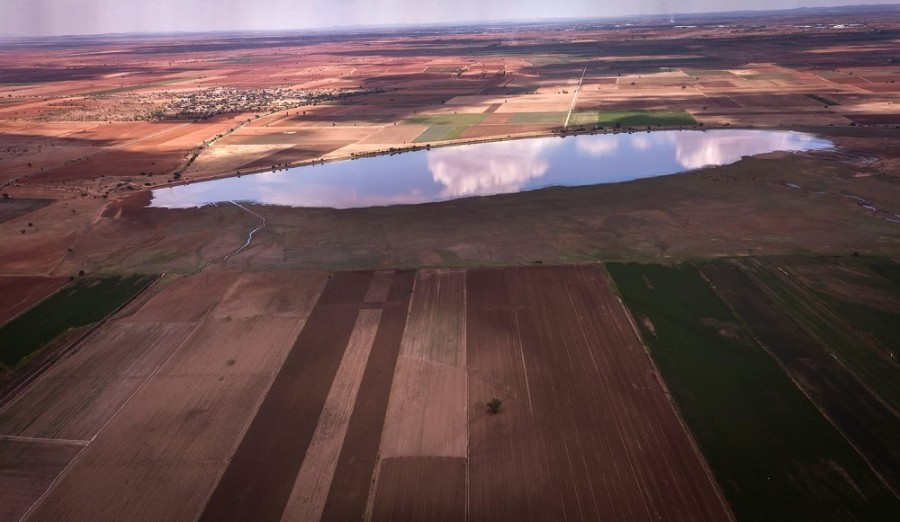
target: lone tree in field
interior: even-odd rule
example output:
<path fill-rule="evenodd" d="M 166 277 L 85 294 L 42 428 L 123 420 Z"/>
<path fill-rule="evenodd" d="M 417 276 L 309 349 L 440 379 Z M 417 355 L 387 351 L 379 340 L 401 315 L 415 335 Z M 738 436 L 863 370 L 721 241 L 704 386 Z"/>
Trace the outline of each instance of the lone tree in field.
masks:
<path fill-rule="evenodd" d="M 502 403 L 501 399 L 493 398 L 487 403 L 487 406 L 493 415 L 499 413 Z"/>

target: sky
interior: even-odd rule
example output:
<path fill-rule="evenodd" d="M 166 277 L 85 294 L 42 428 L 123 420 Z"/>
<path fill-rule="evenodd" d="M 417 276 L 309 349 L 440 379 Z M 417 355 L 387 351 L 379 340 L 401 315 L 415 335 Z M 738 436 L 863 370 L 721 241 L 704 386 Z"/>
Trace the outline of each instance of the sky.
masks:
<path fill-rule="evenodd" d="M 566 0 L 288 0 L 114 0 L 0 0 L 0 35 L 29 36 L 147 32 L 191 32 L 245 30 L 284 30 L 363 25 L 448 23 L 456 22 L 564 18 L 597 18 L 641 14 L 660 14 L 868 4 L 884 3 L 900 4 L 900 0 L 720 0 Z"/>

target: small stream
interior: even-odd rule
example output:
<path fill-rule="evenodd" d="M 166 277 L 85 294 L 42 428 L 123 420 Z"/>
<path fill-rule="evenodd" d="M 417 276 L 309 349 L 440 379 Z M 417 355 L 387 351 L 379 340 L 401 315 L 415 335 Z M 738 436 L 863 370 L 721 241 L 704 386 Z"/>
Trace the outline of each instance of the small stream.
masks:
<path fill-rule="evenodd" d="M 266 226 L 266 219 L 261 215 L 234 201 L 229 202 L 260 219 L 260 225 L 249 232 L 246 242 L 239 248 L 233 252 L 225 256 L 222 261 L 226 261 L 230 258 L 238 254 L 251 245 L 254 234 Z"/>

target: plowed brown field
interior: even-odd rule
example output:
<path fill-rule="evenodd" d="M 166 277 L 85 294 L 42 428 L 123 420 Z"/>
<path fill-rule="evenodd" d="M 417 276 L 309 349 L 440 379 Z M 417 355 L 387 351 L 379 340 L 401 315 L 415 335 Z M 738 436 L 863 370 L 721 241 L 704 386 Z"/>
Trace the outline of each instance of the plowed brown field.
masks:
<path fill-rule="evenodd" d="M 13 440 L 0 438 L 0 520 L 11 521 L 19 520 L 45 492 L 55 478 L 84 447 L 78 445 L 33 441 Z"/>
<path fill-rule="evenodd" d="M 620 302 L 611 291 L 598 265 L 589 266 L 401 271 L 310 273 L 207 273 L 164 280 L 160 289 L 86 340 L 83 347 L 44 376 L 0 414 L 0 443 L 22 436 L 52 439 L 81 451 L 64 472 L 65 461 L 16 503 L 25 510 L 60 476 L 34 509 L 36 519 L 373 520 L 495 520 L 499 519 L 728 520 L 732 517 L 675 411 Z M 495 396 L 504 402 L 499 414 L 491 415 L 484 404 Z"/>
<path fill-rule="evenodd" d="M 469 516 L 471 520 L 658 520 L 728 520 L 732 516 L 674 410 L 619 301 L 612 292 L 599 266 L 468 271 L 467 284 L 467 357 L 470 374 L 469 405 Z M 484 404 L 494 396 L 504 401 L 499 415 L 490 414 Z"/>
<path fill-rule="evenodd" d="M 285 273 L 275 274 L 211 273 L 173 279 L 131 314 L 115 320 L 84 342 L 77 352 L 46 374 L 0 415 L 2 433 L 42 437 L 80 439 L 67 442 L 87 446 L 35 510 L 35 518 L 135 520 L 197 519 L 299 333 L 325 279 L 322 273 Z M 239 291 L 246 291 L 249 297 L 243 301 Z"/>
<path fill-rule="evenodd" d="M 59 277 L 34 277 L 25 276 L 21 277 L 0 277 L 0 325 L 28 309 L 63 286 L 68 279 Z"/>
<path fill-rule="evenodd" d="M 385 521 L 401 522 L 406 521 L 452 522 L 466 520 L 466 509 L 465 482 L 466 464 L 464 459 L 459 458 L 447 459 L 425 458 L 393 458 L 382 461 L 378 482 L 378 492 L 375 498 L 371 519 L 376 522 Z"/>
<path fill-rule="evenodd" d="M 339 273 L 328 281 L 319 300 L 274 381 L 266 400 L 262 404 L 231 460 L 230 464 L 206 506 L 201 519 L 208 520 L 279 520 L 292 493 L 293 485 L 318 424 L 326 399 L 351 336 L 360 305 L 365 297 L 372 277 L 371 273 Z"/>

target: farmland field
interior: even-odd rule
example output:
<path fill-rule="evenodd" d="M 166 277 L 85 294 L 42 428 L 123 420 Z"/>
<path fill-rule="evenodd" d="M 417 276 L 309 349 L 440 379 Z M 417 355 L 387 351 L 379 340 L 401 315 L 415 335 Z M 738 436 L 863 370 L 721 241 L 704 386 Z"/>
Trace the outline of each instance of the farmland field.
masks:
<path fill-rule="evenodd" d="M 129 276 L 98 279 L 84 279 L 58 292 L 24 314 L 0 327 L 0 363 L 12 368 L 59 335 L 70 329 L 87 325 L 100 320 L 125 303 L 153 280 L 149 276 Z"/>
<path fill-rule="evenodd" d="M 755 263 L 709 263 L 700 266 L 702 273 L 742 318 L 758 341 L 775 357 L 802 389 L 822 410 L 832 422 L 861 453 L 894 491 L 900 490 L 900 441 L 895 435 L 900 432 L 900 417 L 866 386 L 867 379 L 859 379 L 834 355 L 871 350 L 857 341 L 849 343 L 841 349 L 836 348 L 841 330 L 835 333 L 820 330 L 818 335 L 782 309 L 802 313 L 805 303 L 816 303 L 813 299 L 798 299 L 786 293 L 788 284 L 778 270 Z M 895 360 L 869 352 L 875 361 L 867 361 L 870 367 L 878 365 L 882 374 L 894 376 L 879 387 L 896 393 L 900 369 Z"/>
<path fill-rule="evenodd" d="M 777 363 L 759 345 L 730 310 L 715 294 L 693 265 L 667 266 L 628 264 L 608 264 L 609 271 L 637 323 L 681 411 L 699 443 L 740 520 L 765 520 L 784 517 L 794 520 L 888 519 L 900 511 L 898 500 L 840 434 L 792 382 Z M 719 265 L 705 264 L 704 273 Z"/>
<path fill-rule="evenodd" d="M 900 364 L 900 83 L 900 5 L 883 5 L 638 19 L 621 23 L 550 21 L 316 31 L 0 38 L 0 495 L 0 520 L 599 520 L 900 520 Z M 450 196 L 473 194 L 471 187 L 536 190 L 418 204 L 346 209 L 291 207 L 277 170 L 349 160 L 421 149 L 422 157 L 460 159 L 389 174 L 416 180 L 409 202 L 431 186 Z M 656 159 L 654 128 L 780 130 L 830 141 L 830 149 L 747 156 L 738 140 L 714 146 L 701 133 L 670 133 L 681 175 L 574 187 L 539 183 L 553 173 L 543 161 L 576 140 L 533 139 L 584 133 L 636 132 L 634 147 L 586 147 L 590 162 L 574 170 L 614 177 L 631 169 L 625 151 Z M 228 202 L 167 210 L 153 204 L 157 187 L 205 191 L 196 181 L 250 175 L 264 182 L 269 204 Z M 443 146 L 523 138 L 499 161 Z M 733 151 L 745 157 L 729 165 L 708 167 Z M 368 187 L 380 186 L 379 176 L 359 176 Z"/>
<path fill-rule="evenodd" d="M 0 438 L 24 435 L 76 445 L 83 451 L 56 483 L 54 493 L 37 507 L 34 516 L 142 520 L 197 518 L 299 333 L 326 279 L 323 273 L 236 274 L 226 272 L 171 279 L 137 310 L 118 318 L 85 341 L 79 351 L 34 384 L 21 398 L 0 414 Z M 198 285 L 218 289 L 211 299 L 197 290 Z M 231 315 L 238 308 L 242 317 Z M 248 300 L 240 294 L 246 289 Z"/>
<path fill-rule="evenodd" d="M 67 282 L 66 278 L 56 277 L 36 277 L 22 276 L 20 277 L 0 277 L 0 325 L 23 312 L 60 288 Z"/>
<path fill-rule="evenodd" d="M 528 521 L 564 515 L 572 519 L 652 520 L 664 513 L 678 520 L 730 520 L 731 513 L 695 445 L 681 423 L 620 302 L 612 292 L 599 265 L 573 267 L 338 272 L 327 278 L 322 272 L 262 273 L 209 272 L 185 277 L 165 277 L 152 293 L 88 337 L 75 354 L 53 367 L 0 413 L 0 445 L 21 441 L 48 441 L 70 449 L 65 458 L 23 493 L 6 492 L 18 513 L 30 509 L 35 519 L 89 516 L 132 520 L 185 519 L 325 520 L 494 519 L 503 513 Z M 493 396 L 504 401 L 500 414 L 490 415 L 484 404 Z M 201 287 L 218 288 L 214 293 L 196 292 Z"/>
<path fill-rule="evenodd" d="M 663 515 L 684 520 L 723 520 L 731 517 L 676 415 L 621 305 L 610 289 L 599 266 L 473 271 L 467 273 L 467 361 L 469 369 L 469 519 L 490 521 L 501 517 L 519 520 L 581 519 L 653 520 Z M 504 414 L 493 417 L 483 404 L 493 396 L 503 400 Z M 495 491 L 505 491 L 501 498 L 490 493 Z"/>
<path fill-rule="evenodd" d="M 676 112 L 661 112 L 637 110 L 639 111 L 588 112 L 580 112 L 573 115 L 571 125 L 599 125 L 605 127 L 613 126 L 617 124 L 624 127 L 671 126 L 697 125 L 697 121 L 688 113 L 684 111 Z"/>
<path fill-rule="evenodd" d="M 416 137 L 413 142 L 417 143 L 450 140 L 459 138 L 469 127 L 456 125 L 433 125 Z"/>

